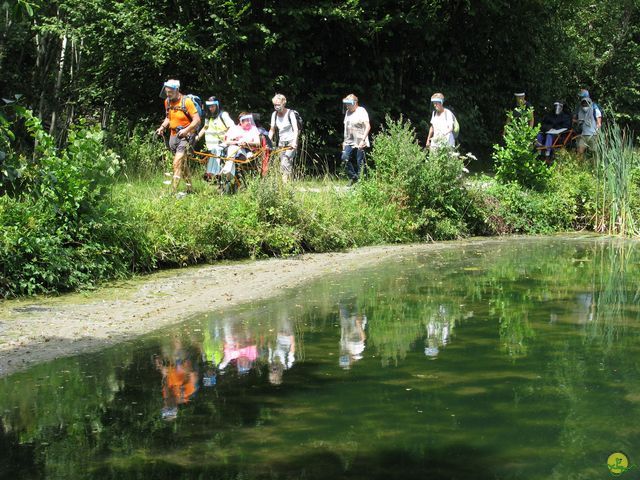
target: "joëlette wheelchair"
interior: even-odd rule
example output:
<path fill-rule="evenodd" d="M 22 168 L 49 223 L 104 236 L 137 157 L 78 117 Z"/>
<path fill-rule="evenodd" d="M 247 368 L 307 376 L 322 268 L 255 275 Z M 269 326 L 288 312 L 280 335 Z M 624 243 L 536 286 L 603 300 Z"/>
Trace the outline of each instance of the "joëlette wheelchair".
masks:
<path fill-rule="evenodd" d="M 260 146 L 248 148 L 250 155 L 239 155 L 235 157 L 226 157 L 198 151 L 193 152 L 195 161 L 204 165 L 209 157 L 214 157 L 218 158 L 222 161 L 232 161 L 235 165 L 235 176 L 228 181 L 223 178 L 219 178 L 218 185 L 223 193 L 235 193 L 241 188 L 246 188 L 248 179 L 255 176 L 264 177 L 268 174 L 271 159 L 276 155 L 292 147 L 273 148 L 265 135 L 260 134 Z"/>

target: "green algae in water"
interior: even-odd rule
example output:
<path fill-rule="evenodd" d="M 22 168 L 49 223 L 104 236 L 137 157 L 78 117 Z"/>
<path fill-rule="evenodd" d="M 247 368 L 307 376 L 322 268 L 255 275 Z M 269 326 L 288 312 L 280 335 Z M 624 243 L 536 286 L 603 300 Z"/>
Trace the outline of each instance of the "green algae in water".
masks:
<path fill-rule="evenodd" d="M 639 253 L 635 242 L 594 239 L 526 239 L 452 248 L 419 255 L 411 255 L 348 275 L 331 276 L 274 300 L 207 316 L 95 354 L 57 360 L 1 380 L 0 405 L 2 420 L 0 476 L 4 478 L 154 478 L 280 479 L 391 478 L 529 479 L 604 478 L 609 475 L 605 460 L 615 451 L 626 452 L 633 466 L 640 459 L 639 290 Z"/>

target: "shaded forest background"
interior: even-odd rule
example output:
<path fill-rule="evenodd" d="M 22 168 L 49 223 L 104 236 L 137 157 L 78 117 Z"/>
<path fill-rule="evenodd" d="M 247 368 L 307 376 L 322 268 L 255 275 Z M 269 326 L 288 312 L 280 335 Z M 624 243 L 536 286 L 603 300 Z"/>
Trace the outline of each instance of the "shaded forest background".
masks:
<path fill-rule="evenodd" d="M 430 94 L 441 90 L 460 119 L 462 147 L 480 153 L 498 140 L 514 90 L 525 90 L 538 115 L 557 98 L 565 99 L 572 109 L 580 86 L 590 89 L 593 98 L 616 115 L 619 120 L 635 129 L 640 125 L 640 0 L 603 0 L 588 2 L 573 0 L 339 0 L 8 0 L 0 5 L 0 95 L 7 100 L 21 94 L 23 104 L 32 108 L 58 140 L 63 141 L 70 125 L 84 119 L 101 123 L 104 128 L 122 134 L 141 133 L 158 125 L 164 113 L 158 95 L 163 81 L 171 76 L 181 79 L 184 92 L 218 96 L 233 115 L 245 109 L 269 115 L 273 93 L 282 92 L 303 116 L 310 149 L 319 155 L 337 155 L 341 138 L 341 98 L 353 91 L 369 111 L 375 131 L 388 115 L 408 117 L 425 137 L 431 113 Z"/>

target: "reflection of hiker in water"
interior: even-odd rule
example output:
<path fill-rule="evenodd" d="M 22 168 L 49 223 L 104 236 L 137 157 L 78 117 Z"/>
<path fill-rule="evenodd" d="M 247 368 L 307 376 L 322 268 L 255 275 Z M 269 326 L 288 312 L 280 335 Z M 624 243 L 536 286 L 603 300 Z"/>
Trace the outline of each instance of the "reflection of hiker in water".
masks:
<path fill-rule="evenodd" d="M 250 332 L 243 328 L 241 322 L 226 318 L 224 328 L 224 346 L 223 350 L 224 356 L 219 366 L 220 373 L 223 373 L 228 364 L 235 360 L 238 374 L 244 374 L 249 372 L 257 358 L 258 354 L 257 346 L 256 342 L 252 340 Z"/>
<path fill-rule="evenodd" d="M 444 305 L 439 305 L 438 313 L 431 318 L 429 320 L 426 327 L 427 333 L 427 337 L 425 341 L 424 355 L 435 359 L 439 353 L 439 347 L 444 347 L 449 342 L 449 338 L 454 325 L 454 319 L 450 316 L 446 306 Z"/>
<path fill-rule="evenodd" d="M 278 327 L 275 344 L 273 347 L 269 346 L 268 350 L 269 372 L 269 381 L 274 385 L 281 385 L 284 371 L 292 367 L 295 361 L 295 338 L 291 323 L 288 317 L 284 316 L 280 321 Z"/>
<path fill-rule="evenodd" d="M 576 322 L 579 324 L 585 324 L 593 321 L 596 308 L 596 305 L 593 293 L 591 292 L 584 292 L 576 295 L 576 302 L 574 311 L 576 316 Z"/>
<path fill-rule="evenodd" d="M 365 331 L 367 320 L 366 316 L 356 311 L 349 311 L 344 304 L 340 304 L 339 309 L 341 329 L 340 350 L 339 365 L 345 369 L 349 369 L 352 363 L 361 359 L 365 348 L 365 342 L 366 338 Z"/>
<path fill-rule="evenodd" d="M 164 356 L 162 360 L 158 357 L 154 358 L 156 367 L 162 374 L 162 394 L 164 402 L 164 406 L 161 412 L 163 420 L 172 420 L 177 417 L 178 409 L 178 405 L 186 404 L 196 392 L 198 387 L 198 375 L 194 368 L 191 360 L 187 358 L 186 353 L 183 349 L 180 340 L 174 339 L 172 351 Z"/>
<path fill-rule="evenodd" d="M 217 381 L 217 365 L 223 361 L 224 349 L 222 339 L 219 330 L 212 322 L 204 332 L 204 338 L 202 346 L 202 359 L 205 366 L 204 374 L 202 378 L 204 387 L 211 387 L 216 385 Z"/>

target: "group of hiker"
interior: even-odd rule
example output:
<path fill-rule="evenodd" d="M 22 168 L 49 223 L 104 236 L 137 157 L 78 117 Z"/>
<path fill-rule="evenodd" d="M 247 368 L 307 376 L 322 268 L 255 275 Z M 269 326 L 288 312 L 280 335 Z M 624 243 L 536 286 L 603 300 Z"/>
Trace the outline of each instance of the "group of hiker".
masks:
<path fill-rule="evenodd" d="M 220 101 L 213 95 L 203 102 L 208 114 L 206 115 L 196 96 L 181 94 L 179 80 L 171 79 L 164 83 L 161 95 L 164 99 L 166 116 L 156 133 L 162 137 L 168 128 L 170 132 L 168 147 L 173 155 L 173 178 L 165 183 L 171 184 L 175 194 L 181 179 L 185 182 L 186 192 L 177 195 L 181 196 L 193 192 L 188 161 L 189 150 L 193 148 L 196 142 L 204 137 L 208 152 L 208 160 L 204 177 L 208 181 L 231 183 L 236 174 L 236 161 L 241 159 L 245 160 L 251 158 L 255 149 L 261 147 L 261 136 L 266 133 L 256 122 L 255 116 L 248 112 L 240 112 L 237 124 L 223 108 Z M 279 108 L 286 102 L 279 99 Z"/>
<path fill-rule="evenodd" d="M 248 112 L 240 113 L 236 123 L 215 96 L 210 96 L 201 107 L 197 97 L 181 93 L 179 80 L 172 79 L 165 81 L 160 95 L 164 98 L 165 118 L 155 134 L 163 137 L 169 129 L 168 147 L 173 155 L 172 179 L 164 182 L 171 185 L 175 194 L 182 179 L 187 191 L 176 195 L 182 196 L 193 191 L 188 161 L 189 150 L 204 136 L 208 159 L 204 176 L 206 181 L 229 185 L 233 183 L 236 173 L 236 164 L 252 158 L 263 145 L 263 138 L 268 147 L 273 147 L 273 141 L 277 138 L 276 146 L 280 155 L 280 172 L 285 183 L 292 178 L 294 161 L 299 144 L 302 121 L 298 112 L 287 107 L 287 99 L 283 94 L 276 94 L 272 99 L 273 111 L 268 132 L 259 123 L 259 115 Z M 341 157 L 351 184 L 357 182 L 363 172 L 365 163 L 365 149 L 370 146 L 369 135 L 371 127 L 367 111 L 359 105 L 357 96 L 351 94 L 342 99 L 345 112 L 344 123 L 344 137 Z"/>
<path fill-rule="evenodd" d="M 293 168 L 301 135 L 302 121 L 298 112 L 288 107 L 286 96 L 277 93 L 272 99 L 273 110 L 268 131 L 259 124 L 260 115 L 248 112 L 240 112 L 236 123 L 215 96 L 210 97 L 201 105 L 198 97 L 181 93 L 179 80 L 171 79 L 164 82 L 162 92 L 166 115 L 156 133 L 161 136 L 170 131 L 168 146 L 174 156 L 172 179 L 164 182 L 171 185 L 175 194 L 181 180 L 185 181 L 186 191 L 179 196 L 192 192 L 192 187 L 187 158 L 190 149 L 204 136 L 208 158 L 204 177 L 205 181 L 228 185 L 233 183 L 236 175 L 236 164 L 249 160 L 259 152 L 261 147 L 274 148 L 274 139 L 280 159 L 280 172 L 285 183 L 292 178 Z M 541 130 L 536 139 L 536 147 L 547 159 L 552 155 L 554 143 L 559 135 L 567 135 L 571 130 L 577 134 L 577 150 L 580 155 L 594 146 L 594 138 L 602 123 L 602 111 L 584 88 L 579 92 L 579 103 L 572 115 L 561 100 L 554 102 L 553 107 L 542 119 Z M 365 150 L 370 147 L 369 135 L 372 126 L 366 109 L 360 105 L 356 95 L 350 94 L 343 98 L 344 124 L 341 159 L 351 186 L 361 178 L 365 167 Z M 430 99 L 433 109 L 426 144 L 431 151 L 446 147 L 454 147 L 460 127 L 455 114 L 445 106 L 445 96 L 439 92 L 433 94 Z M 534 126 L 534 111 L 524 92 L 514 93 L 516 101 L 513 118 L 528 115 L 530 128 Z"/>
<path fill-rule="evenodd" d="M 557 100 L 542 118 L 540 131 L 536 139 L 536 147 L 548 162 L 553 153 L 553 146 L 559 137 L 565 137 L 572 134 L 576 135 L 576 145 L 577 153 L 582 156 L 588 149 L 592 151 L 595 146 L 595 137 L 602 125 L 602 111 L 598 104 L 593 101 L 588 90 L 583 88 L 579 92 L 578 104 L 571 113 L 563 100 Z M 513 116 L 518 117 L 522 115 L 528 115 L 529 126 L 533 128 L 535 123 L 534 116 L 534 109 L 526 99 L 526 92 L 518 92 L 514 94 L 516 101 L 516 106 L 513 111 Z"/>

